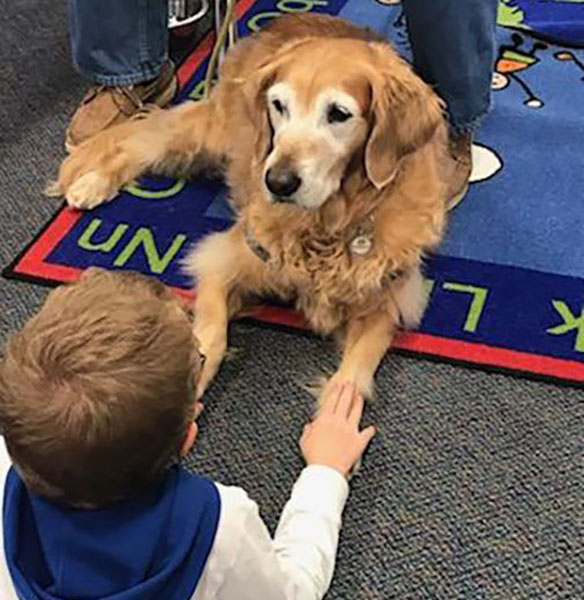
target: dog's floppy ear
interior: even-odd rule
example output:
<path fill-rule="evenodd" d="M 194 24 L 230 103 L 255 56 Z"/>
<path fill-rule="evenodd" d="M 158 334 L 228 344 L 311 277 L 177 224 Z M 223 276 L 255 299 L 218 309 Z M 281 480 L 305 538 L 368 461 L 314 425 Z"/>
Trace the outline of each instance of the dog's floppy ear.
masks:
<path fill-rule="evenodd" d="M 401 159 L 420 148 L 429 141 L 444 118 L 444 107 L 442 102 L 432 90 L 386 45 L 372 42 L 371 47 L 376 54 L 378 67 L 371 73 L 370 82 L 372 92 L 371 115 L 372 124 L 365 150 L 365 165 L 367 176 L 376 188 L 381 189 L 391 182 L 397 171 Z"/>
<path fill-rule="evenodd" d="M 275 64 L 268 64 L 260 68 L 249 81 L 244 84 L 243 88 L 245 99 L 246 111 L 253 125 L 255 137 L 253 141 L 254 149 L 254 160 L 256 164 L 261 163 L 266 157 L 270 151 L 272 135 L 272 130 L 269 118 L 266 93 L 276 78 L 276 72 L 277 68 Z"/>

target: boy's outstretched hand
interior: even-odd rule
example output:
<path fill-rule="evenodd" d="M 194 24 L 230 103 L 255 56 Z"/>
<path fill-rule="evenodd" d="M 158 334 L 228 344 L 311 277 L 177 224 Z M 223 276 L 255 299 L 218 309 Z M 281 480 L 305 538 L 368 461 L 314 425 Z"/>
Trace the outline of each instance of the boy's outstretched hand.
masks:
<path fill-rule="evenodd" d="M 315 420 L 305 426 L 300 442 L 301 451 L 308 465 L 322 465 L 330 467 L 347 477 L 353 467 L 361 457 L 376 432 L 373 426 L 368 427 L 362 431 L 358 431 L 364 404 L 363 398 L 351 384 L 346 384 L 341 387 L 334 387 L 325 398 L 319 413 Z"/>

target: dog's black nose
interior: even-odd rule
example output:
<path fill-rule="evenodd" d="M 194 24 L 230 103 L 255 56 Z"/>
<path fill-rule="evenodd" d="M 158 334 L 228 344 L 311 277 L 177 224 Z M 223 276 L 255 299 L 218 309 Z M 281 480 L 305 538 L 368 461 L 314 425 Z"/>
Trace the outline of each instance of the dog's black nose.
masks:
<path fill-rule="evenodd" d="M 276 198 L 284 201 L 298 190 L 302 182 L 302 181 L 294 172 L 287 168 L 282 168 L 272 167 L 266 172 L 265 179 L 266 185 L 268 189 Z"/>

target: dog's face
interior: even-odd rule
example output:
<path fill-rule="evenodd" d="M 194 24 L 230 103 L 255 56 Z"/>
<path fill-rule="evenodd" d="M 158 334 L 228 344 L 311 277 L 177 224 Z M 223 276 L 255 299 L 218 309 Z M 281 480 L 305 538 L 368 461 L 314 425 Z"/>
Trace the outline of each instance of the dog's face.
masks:
<path fill-rule="evenodd" d="M 340 188 L 349 168 L 358 160 L 372 184 L 381 189 L 393 179 L 401 159 L 427 142 L 442 119 L 442 107 L 437 98 L 386 45 L 346 39 L 309 39 L 293 43 L 278 53 L 260 72 L 251 85 L 252 114 L 258 130 L 255 151 L 256 160 L 260 164 L 266 196 L 270 202 L 290 203 L 306 209 L 318 209 Z"/>
<path fill-rule="evenodd" d="M 341 81 L 329 86 L 316 85 L 314 90 L 307 90 L 298 78 L 288 77 L 271 86 L 267 92 L 267 103 L 271 127 L 273 131 L 272 149 L 265 162 L 263 173 L 266 189 L 271 199 L 277 202 L 292 202 L 301 207 L 312 209 L 318 208 L 339 188 L 348 162 L 357 149 L 362 146 L 366 138 L 368 125 L 364 107 Z"/>

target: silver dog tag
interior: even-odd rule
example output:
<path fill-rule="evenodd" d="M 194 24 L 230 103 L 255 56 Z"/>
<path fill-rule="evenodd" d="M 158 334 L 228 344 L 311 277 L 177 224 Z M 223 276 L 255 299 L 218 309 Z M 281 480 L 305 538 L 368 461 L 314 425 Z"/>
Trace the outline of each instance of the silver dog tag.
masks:
<path fill-rule="evenodd" d="M 373 244 L 371 237 L 366 235 L 359 235 L 353 239 L 350 244 L 350 249 L 351 253 L 360 256 L 366 255 L 371 251 Z"/>

